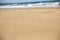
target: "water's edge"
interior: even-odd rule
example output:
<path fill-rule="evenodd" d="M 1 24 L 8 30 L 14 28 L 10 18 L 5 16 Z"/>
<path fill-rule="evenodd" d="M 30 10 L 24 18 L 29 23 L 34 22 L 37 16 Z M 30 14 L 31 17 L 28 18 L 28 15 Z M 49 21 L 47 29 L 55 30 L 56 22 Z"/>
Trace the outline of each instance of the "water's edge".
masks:
<path fill-rule="evenodd" d="M 43 3 L 38 3 L 28 4 L 30 3 L 26 4 L 12 4 L 10 5 L 11 4 L 4 5 L 0 5 L 0 9 L 4 9 L 13 8 L 59 8 L 60 6 L 60 2 L 47 2 Z"/>

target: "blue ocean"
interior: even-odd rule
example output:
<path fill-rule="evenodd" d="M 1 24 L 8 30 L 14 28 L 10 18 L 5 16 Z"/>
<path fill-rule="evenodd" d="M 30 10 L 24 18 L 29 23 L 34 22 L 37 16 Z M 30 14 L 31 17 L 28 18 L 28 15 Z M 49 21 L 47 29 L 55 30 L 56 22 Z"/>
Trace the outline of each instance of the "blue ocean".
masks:
<path fill-rule="evenodd" d="M 40 1 L 38 2 L 24 2 L 20 3 L 22 2 L 18 3 L 0 3 L 0 6 L 7 5 L 24 5 L 25 3 L 25 5 L 29 4 L 33 4 L 44 3 L 49 3 L 60 2 L 58 1 Z"/>
<path fill-rule="evenodd" d="M 0 8 L 23 8 L 26 7 L 24 8 L 31 7 L 49 7 L 49 5 L 52 6 L 58 6 L 60 2 L 60 1 L 37 1 L 35 2 L 22 2 L 10 3 L 0 3 Z"/>

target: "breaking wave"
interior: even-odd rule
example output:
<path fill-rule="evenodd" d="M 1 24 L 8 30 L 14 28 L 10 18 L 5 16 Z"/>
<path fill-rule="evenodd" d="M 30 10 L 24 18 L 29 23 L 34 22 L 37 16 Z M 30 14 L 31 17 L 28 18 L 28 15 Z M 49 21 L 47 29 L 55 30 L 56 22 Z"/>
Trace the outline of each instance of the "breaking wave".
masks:
<path fill-rule="evenodd" d="M 59 6 L 59 2 L 26 2 L 24 3 L 8 3 L 0 4 L 0 8 L 28 8 L 41 7 L 58 7 Z"/>

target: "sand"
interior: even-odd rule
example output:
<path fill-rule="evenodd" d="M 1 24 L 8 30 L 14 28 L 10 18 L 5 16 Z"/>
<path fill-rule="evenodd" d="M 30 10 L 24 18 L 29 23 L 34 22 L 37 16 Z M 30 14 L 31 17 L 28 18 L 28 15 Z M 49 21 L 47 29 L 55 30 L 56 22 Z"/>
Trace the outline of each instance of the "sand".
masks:
<path fill-rule="evenodd" d="M 0 10 L 0 40 L 60 40 L 60 9 L 28 9 L 20 10 L 22 9 L 18 10 Z"/>

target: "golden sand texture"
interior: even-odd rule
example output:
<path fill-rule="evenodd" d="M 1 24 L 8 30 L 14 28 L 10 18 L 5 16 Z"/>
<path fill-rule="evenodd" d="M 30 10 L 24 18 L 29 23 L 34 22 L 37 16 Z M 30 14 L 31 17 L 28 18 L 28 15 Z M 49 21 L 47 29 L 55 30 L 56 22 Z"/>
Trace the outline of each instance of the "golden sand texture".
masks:
<path fill-rule="evenodd" d="M 0 40 L 60 40 L 60 9 L 25 9 L 23 10 L 0 10 Z"/>

